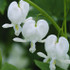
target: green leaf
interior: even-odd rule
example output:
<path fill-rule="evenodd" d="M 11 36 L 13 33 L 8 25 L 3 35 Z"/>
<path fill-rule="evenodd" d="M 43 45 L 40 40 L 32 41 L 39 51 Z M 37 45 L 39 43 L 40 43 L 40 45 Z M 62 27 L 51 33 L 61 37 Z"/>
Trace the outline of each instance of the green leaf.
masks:
<path fill-rule="evenodd" d="M 35 60 L 35 64 L 42 70 L 51 70 L 49 68 L 49 64 L 45 63 Z"/>
<path fill-rule="evenodd" d="M 0 13 L 3 14 L 4 14 L 5 9 L 7 4 L 6 0 L 0 0 Z"/>
<path fill-rule="evenodd" d="M 1 52 L 1 48 L 0 51 L 0 69 L 2 65 L 2 59 Z"/>
<path fill-rule="evenodd" d="M 51 70 L 49 68 L 49 64 L 48 63 L 44 63 L 37 60 L 35 60 L 35 64 L 42 70 Z M 56 70 L 65 70 L 63 69 L 62 69 L 57 66 L 56 65 Z"/>
<path fill-rule="evenodd" d="M 11 65 L 12 64 L 5 63 L 2 68 L 1 70 L 18 70 L 15 66 Z"/>

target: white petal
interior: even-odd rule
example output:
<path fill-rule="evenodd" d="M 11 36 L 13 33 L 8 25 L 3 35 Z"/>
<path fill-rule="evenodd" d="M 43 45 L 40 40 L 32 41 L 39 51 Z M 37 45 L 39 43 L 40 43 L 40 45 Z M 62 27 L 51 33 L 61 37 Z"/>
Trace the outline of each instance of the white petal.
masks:
<path fill-rule="evenodd" d="M 59 59 L 59 61 L 63 63 L 70 64 L 69 56 L 68 53 L 64 59 Z"/>
<path fill-rule="evenodd" d="M 61 37 L 60 36 L 59 41 L 56 45 L 56 49 L 58 57 L 56 58 L 60 59 L 59 58 L 63 59 L 67 53 L 69 49 L 69 44 L 67 39 L 63 37 Z"/>
<path fill-rule="evenodd" d="M 70 64 L 70 60 L 59 60 L 62 62 L 68 64 Z"/>
<path fill-rule="evenodd" d="M 38 42 L 45 43 L 46 39 L 42 40 L 38 41 Z"/>
<path fill-rule="evenodd" d="M 57 37 L 54 35 L 50 35 L 46 38 L 45 43 L 45 49 L 49 57 L 55 57 L 56 55 L 56 45 Z"/>
<path fill-rule="evenodd" d="M 26 2 L 22 0 L 20 0 L 19 4 L 23 15 L 23 18 L 27 18 L 26 17 L 29 11 L 29 4 Z"/>
<path fill-rule="evenodd" d="M 59 66 L 59 67 L 65 69 L 63 70 L 67 70 L 67 69 L 70 63 L 69 56 L 67 54 L 65 58 L 56 60 L 56 65 Z"/>
<path fill-rule="evenodd" d="M 20 32 L 19 31 L 15 31 L 15 35 L 18 36 L 19 36 Z"/>
<path fill-rule="evenodd" d="M 56 61 L 56 65 L 65 70 L 67 70 L 68 67 L 70 63 L 68 63 L 60 61 Z"/>
<path fill-rule="evenodd" d="M 30 17 L 26 19 L 25 22 L 26 22 L 33 19 L 34 18 Z"/>
<path fill-rule="evenodd" d="M 22 33 L 25 39 L 29 41 L 37 41 L 41 39 L 41 38 L 38 31 L 37 32 L 37 28 L 35 26 L 35 21 L 33 20 L 28 20 L 28 22 L 27 20 L 23 26 Z"/>
<path fill-rule="evenodd" d="M 19 36 L 20 33 L 22 29 L 20 25 L 21 24 L 15 24 L 14 27 L 15 35 L 18 36 Z"/>
<path fill-rule="evenodd" d="M 38 51 L 37 55 L 44 58 L 43 62 L 47 62 L 49 58 L 49 57 L 44 54 L 45 53 L 39 52 Z"/>
<path fill-rule="evenodd" d="M 46 58 L 42 61 L 45 63 L 50 59 L 48 58 Z"/>
<path fill-rule="evenodd" d="M 45 43 L 47 45 L 51 45 L 56 43 L 57 42 L 57 38 L 56 35 L 52 35 L 54 34 L 50 35 L 46 38 Z"/>
<path fill-rule="evenodd" d="M 16 1 L 14 1 L 9 5 L 8 12 L 8 17 L 10 21 L 14 23 L 18 23 L 21 22 L 22 16 L 22 14 L 20 8 L 19 9 L 18 5 Z"/>
<path fill-rule="evenodd" d="M 17 37 L 13 39 L 13 41 L 18 42 L 27 42 L 27 41 Z"/>
<path fill-rule="evenodd" d="M 7 23 L 1 26 L 4 28 L 8 28 L 13 27 L 13 24 L 7 24 Z"/>
<path fill-rule="evenodd" d="M 35 45 L 35 42 L 31 42 L 31 46 L 29 50 L 32 54 L 33 53 L 36 51 Z"/>
<path fill-rule="evenodd" d="M 64 37 L 60 37 L 59 40 L 61 46 L 64 46 L 62 47 L 61 47 L 64 51 L 65 52 L 67 53 L 69 49 L 69 44 L 68 40 Z"/>
<path fill-rule="evenodd" d="M 31 33 L 35 33 L 35 29 L 34 24 L 35 26 L 35 21 L 33 20 L 28 20 L 28 22 L 27 20 L 23 26 L 22 32 L 22 36 L 23 35 L 25 39 L 30 40 L 34 37 L 32 36 L 33 34 Z"/>
<path fill-rule="evenodd" d="M 42 52 L 38 52 L 37 55 L 44 58 L 48 58 L 48 56 L 47 56 L 43 53 Z"/>
<path fill-rule="evenodd" d="M 50 67 L 49 65 L 50 69 L 51 70 L 55 70 L 56 69 L 55 64 L 55 59 L 53 58 L 50 62 Z"/>
<path fill-rule="evenodd" d="M 45 37 L 47 34 L 49 30 L 49 26 L 47 22 L 48 21 L 43 20 L 43 19 L 39 20 L 38 19 L 37 26 L 37 27 L 41 37 L 41 39 Z"/>

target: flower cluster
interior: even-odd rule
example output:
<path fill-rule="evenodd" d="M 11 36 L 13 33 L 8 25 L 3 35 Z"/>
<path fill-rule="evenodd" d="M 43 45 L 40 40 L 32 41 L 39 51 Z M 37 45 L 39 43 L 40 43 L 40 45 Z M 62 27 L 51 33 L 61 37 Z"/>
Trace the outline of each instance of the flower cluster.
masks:
<path fill-rule="evenodd" d="M 67 53 L 69 49 L 69 45 L 68 40 L 64 37 L 57 38 L 55 35 L 49 35 L 46 39 L 42 40 L 47 34 L 49 30 L 49 26 L 47 22 L 48 21 L 43 20 L 45 19 L 41 19 L 37 21 L 36 21 L 31 17 L 26 18 L 28 14 L 29 10 L 29 4 L 26 2 L 22 0 L 20 0 L 19 4 L 18 5 L 16 1 L 13 1 L 10 5 L 8 9 L 8 17 L 11 22 L 11 24 L 5 24 L 1 27 L 6 28 L 13 27 L 15 32 L 15 35 L 18 36 L 19 36 L 19 35 L 21 32 L 23 37 L 24 35 L 24 39 L 22 39 L 18 37 L 14 38 L 13 40 L 17 42 L 31 42 L 31 46 L 29 50 L 30 52 L 34 53 L 36 50 L 35 43 L 38 42 L 44 42 L 45 44 L 45 51 L 47 52 L 47 56 L 43 53 L 42 52 L 38 52 L 37 54 L 45 59 L 42 61 L 47 62 L 51 65 L 49 66 L 50 70 L 54 70 L 56 69 L 55 65 L 56 65 L 66 70 L 68 67 L 70 63 L 69 56 Z M 21 24 L 25 24 L 22 26 L 21 28 Z M 51 60 L 48 62 L 49 58 Z"/>
<path fill-rule="evenodd" d="M 34 51 L 35 53 L 36 47 L 35 49 L 35 44 L 38 40 L 39 42 L 43 39 L 41 38 L 44 38 L 48 32 L 49 28 L 48 23 L 43 19 L 41 19 L 36 22 L 35 23 L 35 19 L 34 21 L 32 17 L 26 18 L 27 15 L 29 11 L 29 4 L 26 2 L 22 0 L 20 0 L 19 4 L 18 5 L 16 1 L 13 1 L 10 5 L 8 9 L 8 17 L 11 22 L 11 24 L 5 24 L 1 27 L 6 28 L 13 27 L 15 32 L 15 35 L 18 36 L 19 36 L 20 33 L 22 33 L 22 35 L 23 35 L 25 39 L 24 40 L 20 38 L 14 38 L 13 40 L 17 42 L 31 42 L 31 48 L 28 50 L 33 53 Z M 20 25 L 22 24 L 24 24 L 22 28 Z"/>

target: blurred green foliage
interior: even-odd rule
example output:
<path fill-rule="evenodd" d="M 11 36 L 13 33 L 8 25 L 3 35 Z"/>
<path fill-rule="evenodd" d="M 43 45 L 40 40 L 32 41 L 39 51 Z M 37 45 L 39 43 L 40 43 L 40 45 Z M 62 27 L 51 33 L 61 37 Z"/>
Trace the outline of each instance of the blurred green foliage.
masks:
<path fill-rule="evenodd" d="M 63 20 L 64 18 L 63 19 L 64 15 L 64 0 L 30 0 L 32 1 L 42 8 L 43 9 L 51 16 L 53 17 L 53 16 L 57 18 L 59 20 Z M 70 0 L 67 0 L 67 19 L 69 22 L 70 18 L 70 11 L 69 13 L 70 9 Z"/>
<path fill-rule="evenodd" d="M 2 65 L 2 59 L 1 48 L 0 50 L 0 69 Z"/>
<path fill-rule="evenodd" d="M 6 10 L 7 2 L 6 0 L 5 0 L 0 0 L 0 13 L 3 14 L 4 14 L 5 8 Z"/>
<path fill-rule="evenodd" d="M 14 66 L 10 64 L 6 63 L 5 63 L 1 70 L 19 70 Z"/>

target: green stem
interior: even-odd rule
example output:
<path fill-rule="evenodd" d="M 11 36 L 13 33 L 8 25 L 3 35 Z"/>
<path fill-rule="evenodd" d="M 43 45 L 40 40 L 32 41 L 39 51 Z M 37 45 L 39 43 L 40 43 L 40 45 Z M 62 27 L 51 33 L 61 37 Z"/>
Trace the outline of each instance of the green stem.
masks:
<path fill-rule="evenodd" d="M 51 22 L 59 33 L 60 29 L 60 28 L 54 20 L 49 16 L 47 12 L 46 12 L 41 8 L 37 5 L 31 1 L 29 0 L 23 0 L 27 2 L 33 6 L 44 16 L 50 21 L 51 21 Z"/>
<path fill-rule="evenodd" d="M 66 0 L 64 0 L 64 32 L 66 36 L 67 39 L 67 30 L 66 19 L 66 14 L 67 16 L 66 11 Z"/>
<path fill-rule="evenodd" d="M 39 16 L 43 14 L 39 13 L 36 17 L 36 18 L 35 22 L 36 20 L 35 27 L 37 27 L 37 23 L 38 19 Z"/>

